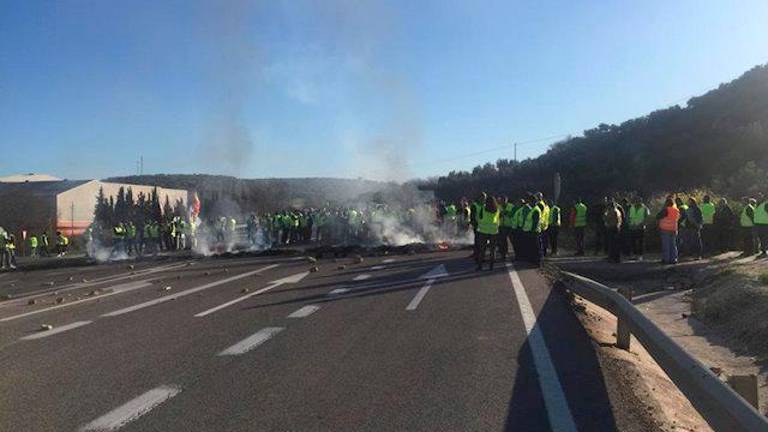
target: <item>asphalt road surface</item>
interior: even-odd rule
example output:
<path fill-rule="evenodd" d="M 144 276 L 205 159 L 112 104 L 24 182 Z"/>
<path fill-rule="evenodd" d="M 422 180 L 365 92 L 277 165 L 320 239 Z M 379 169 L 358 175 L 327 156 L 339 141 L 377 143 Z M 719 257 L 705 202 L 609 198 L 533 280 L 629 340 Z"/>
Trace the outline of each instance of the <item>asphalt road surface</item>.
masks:
<path fill-rule="evenodd" d="M 492 271 L 476 272 L 465 251 L 365 259 L 361 265 L 347 259 L 318 261 L 319 272 L 309 272 L 312 265 L 298 258 L 232 258 L 137 263 L 134 268 L 120 264 L 0 274 L 0 288 L 18 297 L 0 304 L 0 431 L 359 431 L 363 430 L 432 431 L 600 431 L 616 429 L 605 387 L 590 341 L 562 296 L 554 291 L 538 270 L 520 265 L 499 265 Z"/>

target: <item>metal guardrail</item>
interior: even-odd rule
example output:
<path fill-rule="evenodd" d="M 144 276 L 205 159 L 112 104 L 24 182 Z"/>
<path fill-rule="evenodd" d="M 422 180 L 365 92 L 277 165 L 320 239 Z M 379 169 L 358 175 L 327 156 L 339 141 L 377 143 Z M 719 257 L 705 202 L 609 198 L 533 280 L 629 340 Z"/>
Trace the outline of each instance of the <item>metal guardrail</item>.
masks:
<path fill-rule="evenodd" d="M 617 346 L 629 350 L 629 334 L 632 333 L 714 430 L 732 432 L 768 432 L 768 419 L 722 381 L 703 364 L 689 354 L 640 312 L 625 296 L 602 284 L 574 273 L 564 271 L 560 272 L 573 282 L 567 285 L 569 290 L 615 315 L 618 319 L 617 330 Z"/>

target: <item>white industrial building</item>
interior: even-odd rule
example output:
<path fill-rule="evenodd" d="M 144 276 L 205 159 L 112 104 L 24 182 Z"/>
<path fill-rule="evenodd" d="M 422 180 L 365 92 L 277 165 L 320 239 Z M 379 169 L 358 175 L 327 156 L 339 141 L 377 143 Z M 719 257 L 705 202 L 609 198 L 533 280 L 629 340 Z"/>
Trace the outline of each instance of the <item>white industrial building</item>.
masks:
<path fill-rule="evenodd" d="M 94 211 L 99 191 L 102 188 L 106 197 L 116 197 L 120 188 L 131 189 L 135 198 L 141 192 L 149 196 L 155 187 L 150 185 L 141 185 L 105 182 L 98 180 L 66 180 L 47 175 L 34 174 L 0 177 L 0 226 L 22 238 L 21 232 L 38 233 L 44 230 L 50 234 L 60 231 L 70 236 L 81 235 L 94 219 Z M 156 187 L 161 204 L 167 199 L 172 204 L 180 200 L 187 206 L 189 193 L 185 190 Z"/>

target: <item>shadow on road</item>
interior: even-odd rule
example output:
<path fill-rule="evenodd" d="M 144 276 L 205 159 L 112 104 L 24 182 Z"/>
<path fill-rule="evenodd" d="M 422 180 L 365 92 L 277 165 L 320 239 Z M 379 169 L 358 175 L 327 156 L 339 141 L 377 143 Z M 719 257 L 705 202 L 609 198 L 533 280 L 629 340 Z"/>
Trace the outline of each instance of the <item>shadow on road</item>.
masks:
<path fill-rule="evenodd" d="M 549 290 L 542 306 L 538 309 L 533 293 L 534 287 L 528 286 L 526 290 L 529 294 L 537 319 L 534 329 L 538 329 L 542 334 L 574 421 L 579 431 L 615 431 L 617 427 L 598 357 L 590 338 L 574 314 L 566 298 L 554 288 Z M 549 431 L 547 413 L 542 391 L 538 378 L 540 368 L 535 365 L 529 335 L 518 353 L 518 369 L 510 401 L 505 431 Z M 521 266 L 517 266 L 519 273 L 534 271 Z"/>

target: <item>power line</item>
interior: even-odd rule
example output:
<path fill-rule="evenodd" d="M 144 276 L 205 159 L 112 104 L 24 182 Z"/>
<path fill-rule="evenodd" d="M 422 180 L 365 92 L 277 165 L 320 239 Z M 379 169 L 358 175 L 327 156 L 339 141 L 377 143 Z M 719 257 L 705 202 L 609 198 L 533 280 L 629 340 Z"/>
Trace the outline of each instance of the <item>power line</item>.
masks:
<path fill-rule="evenodd" d="M 470 157 L 494 152 L 505 149 L 514 148 L 515 154 L 515 158 L 516 160 L 517 146 L 531 144 L 566 137 L 571 135 L 569 134 L 560 134 L 551 136 L 503 145 L 485 149 L 480 151 L 456 155 L 449 158 L 438 159 L 413 163 L 408 163 L 408 165 L 412 167 L 417 166 L 430 165 L 440 163 L 449 162 Z"/>

